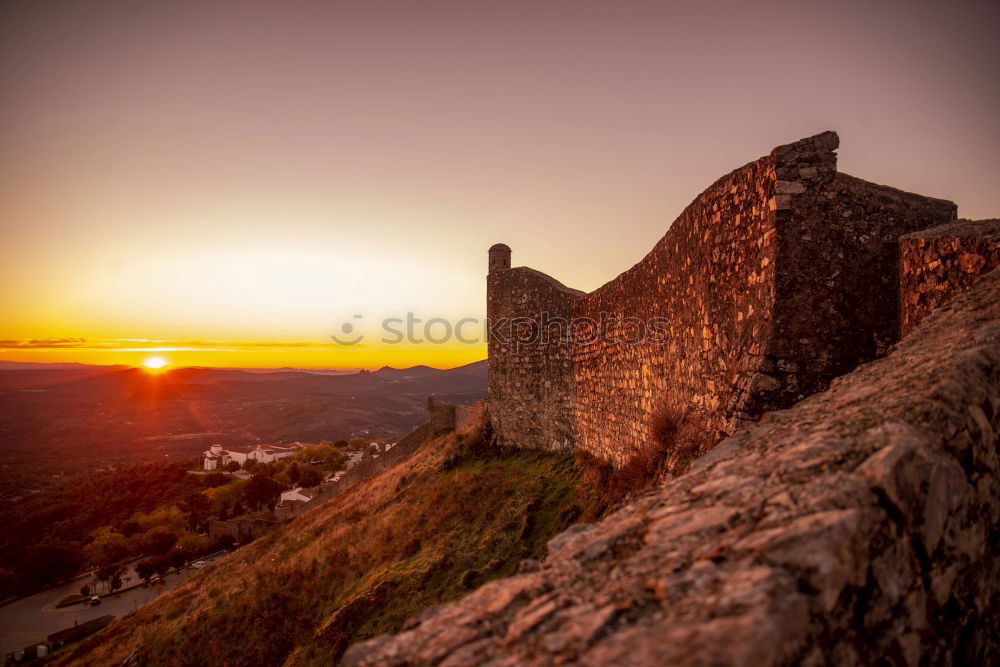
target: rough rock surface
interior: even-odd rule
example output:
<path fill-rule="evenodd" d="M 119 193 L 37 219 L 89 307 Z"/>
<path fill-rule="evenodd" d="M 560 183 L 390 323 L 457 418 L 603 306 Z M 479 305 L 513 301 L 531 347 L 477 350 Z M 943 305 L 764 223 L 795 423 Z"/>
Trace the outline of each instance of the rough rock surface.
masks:
<path fill-rule="evenodd" d="M 351 647 L 343 658 L 347 665 L 587 664 L 591 665 L 734 664 L 985 664 L 1000 651 L 1000 457 L 1000 271 L 993 271 L 943 311 L 931 315 L 886 358 L 868 363 L 791 409 L 769 414 L 760 424 L 733 435 L 696 462 L 690 473 L 644 494 L 597 524 L 577 525 L 553 539 L 544 563 L 525 561 L 517 575 L 487 584 L 459 601 L 433 608 L 411 620 L 399 635 L 379 637 Z"/>

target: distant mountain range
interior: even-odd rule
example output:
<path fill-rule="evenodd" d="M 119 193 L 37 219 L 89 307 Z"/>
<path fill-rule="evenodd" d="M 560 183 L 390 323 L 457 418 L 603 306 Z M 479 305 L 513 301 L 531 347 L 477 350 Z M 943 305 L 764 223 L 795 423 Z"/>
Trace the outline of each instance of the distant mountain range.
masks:
<path fill-rule="evenodd" d="M 132 367 L 73 364 L 21 364 L 7 361 L 0 365 L 0 463 L 7 473 L 0 478 L 0 499 L 20 496 L 60 476 L 111 464 L 196 456 L 214 441 L 232 445 L 274 442 L 333 440 L 357 436 L 371 438 L 401 434 L 424 420 L 428 395 L 447 402 L 470 402 L 486 397 L 487 363 L 483 361 L 444 371 L 424 366 L 401 369 L 384 367 L 376 371 L 332 372 L 295 369 L 252 369 L 180 368 L 156 375 Z"/>

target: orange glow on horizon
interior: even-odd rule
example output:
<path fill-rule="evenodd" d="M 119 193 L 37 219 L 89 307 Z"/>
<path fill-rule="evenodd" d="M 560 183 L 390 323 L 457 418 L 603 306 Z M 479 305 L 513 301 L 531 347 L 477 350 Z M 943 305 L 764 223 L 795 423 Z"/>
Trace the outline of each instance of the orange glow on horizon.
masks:
<path fill-rule="evenodd" d="M 143 360 L 143 366 L 148 372 L 157 373 L 167 370 L 169 364 L 165 358 L 158 356 L 150 357 Z"/>
<path fill-rule="evenodd" d="M 436 368 L 451 368 L 486 359 L 486 344 L 405 344 L 397 345 L 363 344 L 347 347 L 323 342 L 227 341 L 179 341 L 108 338 L 80 338 L 67 342 L 63 339 L 0 342 L 0 361 L 44 363 L 79 363 L 95 365 L 117 365 L 137 367 L 151 373 L 186 367 L 278 369 L 283 368 L 345 370 L 367 369 L 374 370 L 386 365 L 397 368 L 424 365 Z M 146 361 L 154 358 L 166 359 L 166 365 L 159 369 L 150 368 Z"/>

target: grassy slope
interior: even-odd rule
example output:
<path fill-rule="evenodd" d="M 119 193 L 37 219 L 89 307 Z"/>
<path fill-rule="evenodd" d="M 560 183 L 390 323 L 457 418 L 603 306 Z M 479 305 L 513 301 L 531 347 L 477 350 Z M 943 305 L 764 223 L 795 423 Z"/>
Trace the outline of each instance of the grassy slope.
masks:
<path fill-rule="evenodd" d="M 352 642 L 399 629 L 407 618 L 429 606 L 456 598 L 487 580 L 512 573 L 522 558 L 541 556 L 550 537 L 581 517 L 591 517 L 599 508 L 598 494 L 580 473 L 570 455 L 536 451 L 484 452 L 477 437 L 448 435 L 429 442 L 413 457 L 286 526 L 204 569 L 171 593 L 128 615 L 59 660 L 76 664 L 118 664 L 137 647 L 145 664 L 199 665 L 208 664 L 330 664 Z"/>

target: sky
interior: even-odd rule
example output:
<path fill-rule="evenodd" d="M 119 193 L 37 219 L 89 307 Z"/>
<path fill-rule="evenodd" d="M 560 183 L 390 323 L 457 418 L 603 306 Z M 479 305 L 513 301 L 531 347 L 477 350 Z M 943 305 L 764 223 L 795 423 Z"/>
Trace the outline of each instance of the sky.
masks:
<path fill-rule="evenodd" d="M 531 265 L 578 289 L 593 290 L 641 259 L 690 200 L 720 176 L 784 144 L 831 128 L 841 134 L 840 169 L 857 177 L 957 202 L 961 218 L 1000 216 L 1000 5 L 995 2 L 530 2 L 256 2 L 6 1 L 0 13 L 0 360 L 138 364 L 153 354 L 173 365 L 352 368 L 422 364 L 449 367 L 485 358 L 481 325 L 465 326 L 463 340 L 445 339 L 446 322 L 485 317 L 486 248 L 500 241 L 512 246 L 514 265 Z M 409 343 L 384 332 L 383 319 L 408 317 L 420 318 Z"/>

